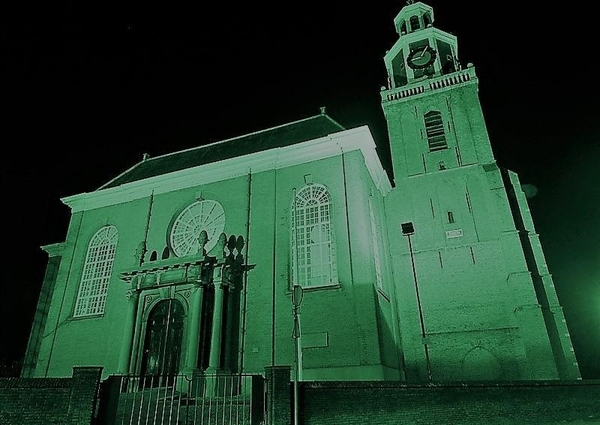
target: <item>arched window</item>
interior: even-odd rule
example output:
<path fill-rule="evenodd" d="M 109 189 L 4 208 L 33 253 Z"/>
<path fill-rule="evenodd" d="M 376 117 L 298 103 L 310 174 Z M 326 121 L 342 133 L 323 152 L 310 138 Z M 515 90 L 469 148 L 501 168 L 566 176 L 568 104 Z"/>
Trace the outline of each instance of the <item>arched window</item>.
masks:
<path fill-rule="evenodd" d="M 335 255 L 335 246 L 331 220 L 332 206 L 330 194 L 325 186 L 318 184 L 309 184 L 297 192 L 293 201 L 291 226 L 292 234 L 292 267 L 293 283 L 297 283 L 304 287 L 328 285 L 337 283 L 337 273 Z"/>
<path fill-rule="evenodd" d="M 401 23 L 400 27 L 400 31 L 401 35 L 406 34 L 407 32 L 407 26 L 405 21 L 403 20 Z"/>
<path fill-rule="evenodd" d="M 420 27 L 419 19 L 417 16 L 413 16 L 410 18 L 410 22 L 411 32 L 412 32 L 419 29 Z"/>
<path fill-rule="evenodd" d="M 429 151 L 431 152 L 448 148 L 444 130 L 444 125 L 441 113 L 438 111 L 430 111 L 425 114 L 424 118 L 427 138 L 428 140 Z"/>
<path fill-rule="evenodd" d="M 425 27 L 429 27 L 432 23 L 431 17 L 429 13 L 425 13 L 423 16 L 423 20 L 424 24 Z"/>
<path fill-rule="evenodd" d="M 118 232 L 115 226 L 105 226 L 94 235 L 89 243 L 74 311 L 74 317 L 79 317 L 102 314 L 104 313 L 107 293 L 112 271 L 115 254 L 118 238 Z"/>

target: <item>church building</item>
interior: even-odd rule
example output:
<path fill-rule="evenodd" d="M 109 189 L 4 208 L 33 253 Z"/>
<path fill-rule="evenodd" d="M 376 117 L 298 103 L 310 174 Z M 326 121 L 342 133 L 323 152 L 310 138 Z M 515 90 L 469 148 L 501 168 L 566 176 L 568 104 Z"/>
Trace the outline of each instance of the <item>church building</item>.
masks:
<path fill-rule="evenodd" d="M 22 371 L 25 377 L 70 377 L 74 365 L 103 366 L 103 375 L 151 376 L 181 374 L 262 373 L 267 365 L 294 365 L 299 342 L 302 380 L 397 380 L 411 382 L 441 381 L 581 379 L 566 323 L 518 175 L 495 161 L 478 95 L 478 79 L 473 65 L 461 66 L 456 36 L 434 27 L 434 9 L 419 1 L 404 6 L 393 21 L 399 37 L 383 58 L 389 79 L 381 90 L 381 103 L 389 135 L 393 180 L 385 170 L 369 126 L 344 128 L 322 108 L 317 115 L 225 140 L 155 157 L 149 156 L 95 190 L 62 198 L 72 214 L 64 241 L 43 247 L 50 257 Z M 299 321 L 294 321 L 292 295 L 302 292 Z"/>

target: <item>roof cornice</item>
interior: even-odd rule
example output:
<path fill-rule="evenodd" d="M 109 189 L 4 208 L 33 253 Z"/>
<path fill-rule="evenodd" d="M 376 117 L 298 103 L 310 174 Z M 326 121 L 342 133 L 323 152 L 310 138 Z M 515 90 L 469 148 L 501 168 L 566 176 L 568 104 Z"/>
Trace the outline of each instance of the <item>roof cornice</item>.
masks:
<path fill-rule="evenodd" d="M 43 250 L 47 253 L 50 258 L 54 257 L 61 256 L 64 248 L 64 242 L 58 242 L 60 243 L 56 243 L 44 245 L 40 247 Z"/>
<path fill-rule="evenodd" d="M 366 125 L 352 129 L 341 131 L 327 136 L 304 142 L 223 160 L 128 183 L 115 187 L 88 192 L 61 198 L 62 202 L 70 207 L 73 213 L 109 206 L 147 197 L 153 194 L 159 194 L 238 177 L 251 173 L 255 174 L 260 172 L 283 168 L 330 157 L 357 150 L 361 151 L 366 166 L 376 186 L 384 196 L 391 190 L 391 184 L 376 152 L 376 146 L 371 133 Z"/>

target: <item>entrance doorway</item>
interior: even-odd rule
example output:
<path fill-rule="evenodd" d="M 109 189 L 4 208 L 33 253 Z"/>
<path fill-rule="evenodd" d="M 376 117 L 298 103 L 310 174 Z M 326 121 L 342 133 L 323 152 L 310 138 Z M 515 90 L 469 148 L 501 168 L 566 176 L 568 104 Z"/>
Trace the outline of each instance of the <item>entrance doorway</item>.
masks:
<path fill-rule="evenodd" d="M 159 302 L 153 309 L 149 315 L 146 330 L 142 360 L 141 371 L 142 376 L 162 377 L 173 376 L 179 372 L 179 368 L 181 356 L 182 341 L 184 317 L 184 311 L 180 302 L 174 299 L 168 299 Z"/>

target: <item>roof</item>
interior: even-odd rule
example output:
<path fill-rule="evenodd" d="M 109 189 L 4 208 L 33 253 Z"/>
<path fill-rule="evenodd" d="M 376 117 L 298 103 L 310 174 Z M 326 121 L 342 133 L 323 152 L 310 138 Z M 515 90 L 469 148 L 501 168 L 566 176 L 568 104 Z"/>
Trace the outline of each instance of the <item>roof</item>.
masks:
<path fill-rule="evenodd" d="M 151 158 L 146 158 L 123 173 L 99 188 L 98 190 L 115 187 L 124 184 L 185 169 L 271 149 L 288 146 L 323 137 L 346 129 L 323 112 L 318 115 L 245 135 L 186 150 Z"/>

